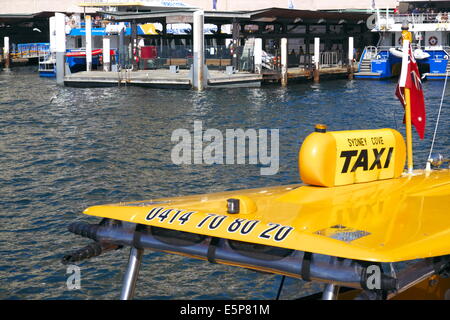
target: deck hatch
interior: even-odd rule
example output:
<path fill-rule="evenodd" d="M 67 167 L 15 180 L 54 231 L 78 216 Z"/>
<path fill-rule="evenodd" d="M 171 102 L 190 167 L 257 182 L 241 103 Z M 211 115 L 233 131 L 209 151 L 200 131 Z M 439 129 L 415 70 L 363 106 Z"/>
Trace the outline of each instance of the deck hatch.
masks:
<path fill-rule="evenodd" d="M 349 227 L 344 226 L 339 224 L 340 225 L 335 225 L 328 228 L 322 229 L 315 232 L 315 234 L 324 236 L 338 240 L 346 242 L 351 242 L 365 236 L 370 235 L 370 233 L 366 231 L 354 229 Z"/>

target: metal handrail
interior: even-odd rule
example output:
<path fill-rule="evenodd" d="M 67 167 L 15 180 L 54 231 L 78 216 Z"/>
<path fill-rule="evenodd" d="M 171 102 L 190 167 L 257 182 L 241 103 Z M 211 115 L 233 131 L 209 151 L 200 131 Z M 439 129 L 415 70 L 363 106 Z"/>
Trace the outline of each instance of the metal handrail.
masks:
<path fill-rule="evenodd" d="M 320 67 L 334 67 L 341 66 L 343 63 L 342 59 L 342 55 L 337 52 L 333 51 L 329 51 L 327 52 L 321 52 L 320 55 L 320 59 L 319 61 Z"/>
<path fill-rule="evenodd" d="M 361 60 L 367 59 L 371 59 L 377 56 L 378 52 L 378 48 L 374 46 L 366 46 L 364 50 L 362 55 L 361 56 Z"/>
<path fill-rule="evenodd" d="M 450 13 L 447 12 L 443 13 L 422 13 L 400 14 L 380 14 L 380 19 L 392 21 L 397 24 L 405 22 L 422 23 L 443 23 L 450 22 Z"/>

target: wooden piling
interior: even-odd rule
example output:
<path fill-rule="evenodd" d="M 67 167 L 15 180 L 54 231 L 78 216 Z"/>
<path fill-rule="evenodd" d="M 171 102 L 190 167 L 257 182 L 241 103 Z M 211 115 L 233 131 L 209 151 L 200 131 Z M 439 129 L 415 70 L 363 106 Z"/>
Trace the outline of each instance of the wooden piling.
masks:
<path fill-rule="evenodd" d="M 351 64 L 347 67 L 348 79 L 349 80 L 353 80 L 354 78 L 353 68 L 353 64 Z"/>
<path fill-rule="evenodd" d="M 314 68 L 313 73 L 313 78 L 314 82 L 318 83 L 319 81 L 320 83 L 320 73 L 319 69 Z"/>

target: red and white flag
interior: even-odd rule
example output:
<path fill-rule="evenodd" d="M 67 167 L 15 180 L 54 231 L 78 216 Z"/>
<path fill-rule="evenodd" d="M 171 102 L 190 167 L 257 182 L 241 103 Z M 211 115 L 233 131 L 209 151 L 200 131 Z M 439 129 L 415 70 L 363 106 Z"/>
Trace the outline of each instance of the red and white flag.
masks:
<path fill-rule="evenodd" d="M 402 69 L 395 93 L 402 104 L 405 108 L 405 99 L 404 88 L 410 88 L 411 123 L 415 126 L 421 140 L 423 139 L 425 130 L 426 116 L 425 106 L 423 90 L 417 63 L 413 55 L 413 51 L 411 45 L 409 45 L 409 50 L 408 54 L 407 65 L 402 65 Z M 403 59 L 403 64 L 405 64 L 406 59 Z"/>

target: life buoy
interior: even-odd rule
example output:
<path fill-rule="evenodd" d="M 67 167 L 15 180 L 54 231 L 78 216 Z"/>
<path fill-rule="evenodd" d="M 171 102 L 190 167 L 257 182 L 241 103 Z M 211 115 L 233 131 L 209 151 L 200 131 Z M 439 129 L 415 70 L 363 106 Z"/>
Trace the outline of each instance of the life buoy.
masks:
<path fill-rule="evenodd" d="M 438 42 L 438 41 L 437 37 L 433 36 L 431 36 L 428 41 L 431 46 L 435 46 Z"/>

